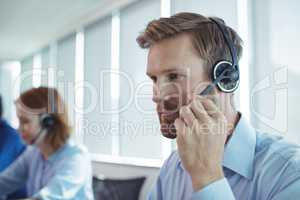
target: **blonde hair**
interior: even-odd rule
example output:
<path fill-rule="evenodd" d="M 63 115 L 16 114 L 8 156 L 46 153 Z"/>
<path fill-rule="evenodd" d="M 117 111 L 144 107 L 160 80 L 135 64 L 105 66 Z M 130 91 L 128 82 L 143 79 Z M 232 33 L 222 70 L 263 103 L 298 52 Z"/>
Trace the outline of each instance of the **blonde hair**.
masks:
<path fill-rule="evenodd" d="M 208 73 L 211 73 L 212 67 L 216 62 L 225 59 L 231 61 L 231 55 L 223 36 L 221 32 L 217 26 L 208 18 L 202 15 L 194 13 L 183 12 L 174 15 L 168 18 L 160 18 L 156 20 L 151 21 L 147 26 L 145 30 L 138 36 L 137 41 L 141 48 L 150 48 L 154 44 L 166 39 L 174 37 L 180 34 L 186 33 L 190 38 L 193 46 L 197 52 L 201 59 L 203 59 Z M 216 20 L 225 27 L 232 42 L 235 47 L 238 57 L 238 61 L 242 54 L 242 40 L 238 35 L 232 28 L 228 27 L 222 19 L 214 17 L 213 19 Z"/>

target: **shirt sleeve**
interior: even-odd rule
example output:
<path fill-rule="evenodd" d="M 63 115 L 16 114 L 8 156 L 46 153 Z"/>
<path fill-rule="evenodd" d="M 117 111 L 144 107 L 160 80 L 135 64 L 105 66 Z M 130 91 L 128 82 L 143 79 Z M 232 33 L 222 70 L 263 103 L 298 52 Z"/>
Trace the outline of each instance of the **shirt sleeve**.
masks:
<path fill-rule="evenodd" d="M 47 185 L 43 188 L 36 194 L 32 197 L 36 199 L 51 200 L 65 200 L 84 199 L 88 200 L 93 199 L 93 195 L 91 187 L 91 175 L 92 177 L 91 163 L 90 159 L 87 153 L 77 153 L 77 155 L 72 155 L 61 164 L 63 165 L 58 166 L 58 169 L 56 173 Z M 86 184 L 89 184 L 88 188 L 86 188 Z"/>
<path fill-rule="evenodd" d="M 14 192 L 25 184 L 28 176 L 28 165 L 27 158 L 30 153 L 30 149 L 23 154 L 14 162 L 4 171 L 0 174 L 0 199 L 7 195 L 12 193 L 13 192 Z"/>
<path fill-rule="evenodd" d="M 194 192 L 192 196 L 192 200 L 218 200 L 222 199 L 231 200 L 235 200 L 235 198 L 229 184 L 225 178 L 222 179 L 217 181 L 216 181 L 210 184 L 201 190 L 197 192 Z"/>

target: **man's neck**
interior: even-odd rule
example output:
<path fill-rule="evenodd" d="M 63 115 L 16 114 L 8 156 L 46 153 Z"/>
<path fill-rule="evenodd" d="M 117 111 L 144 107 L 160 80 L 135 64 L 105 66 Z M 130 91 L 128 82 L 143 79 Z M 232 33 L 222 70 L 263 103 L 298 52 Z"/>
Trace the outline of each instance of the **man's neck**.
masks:
<path fill-rule="evenodd" d="M 234 131 L 240 119 L 241 115 L 239 112 L 234 109 L 230 109 L 232 110 L 230 112 L 226 112 L 226 114 L 225 114 L 228 124 L 228 129 L 227 133 L 228 133 L 226 144 L 228 142 Z"/>

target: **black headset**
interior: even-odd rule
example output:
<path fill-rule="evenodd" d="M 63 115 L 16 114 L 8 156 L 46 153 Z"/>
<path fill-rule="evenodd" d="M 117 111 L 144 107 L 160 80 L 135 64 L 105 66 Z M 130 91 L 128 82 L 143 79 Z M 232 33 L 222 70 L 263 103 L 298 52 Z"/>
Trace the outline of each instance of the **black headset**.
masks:
<path fill-rule="evenodd" d="M 55 124 L 55 118 L 53 114 L 45 113 L 46 114 L 41 114 L 40 119 L 40 124 L 41 128 L 45 130 L 49 130 L 53 128 Z"/>
<path fill-rule="evenodd" d="M 55 101 L 55 95 L 54 91 L 50 90 L 50 91 L 48 94 L 48 99 L 50 102 L 50 113 L 47 109 L 47 112 L 42 114 L 40 114 L 39 119 L 40 127 L 41 127 L 35 138 L 31 141 L 31 144 L 36 144 L 37 141 L 41 138 L 43 131 L 46 131 L 46 134 L 51 134 L 51 131 L 54 127 L 56 123 L 56 121 L 54 113 L 57 113 L 57 107 Z"/>
<path fill-rule="evenodd" d="M 229 50 L 231 57 L 231 61 L 225 60 L 221 60 L 215 63 L 213 67 L 212 76 L 212 83 L 207 86 L 200 94 L 201 95 L 207 95 L 213 90 L 214 86 L 217 86 L 220 91 L 228 93 L 232 93 L 233 92 L 238 88 L 239 84 L 240 77 L 237 52 L 233 43 L 229 37 L 228 33 L 225 29 L 225 25 L 221 24 L 216 20 L 212 18 L 209 18 L 218 28 L 222 34 L 222 35 Z"/>
<path fill-rule="evenodd" d="M 45 113 L 41 114 L 40 119 L 40 124 L 41 128 L 45 130 L 49 130 L 53 128 L 56 122 L 55 118 L 54 113 L 57 113 L 57 107 L 55 101 L 55 94 L 54 90 L 50 89 L 48 93 L 48 99 L 50 102 L 50 112 Z"/>

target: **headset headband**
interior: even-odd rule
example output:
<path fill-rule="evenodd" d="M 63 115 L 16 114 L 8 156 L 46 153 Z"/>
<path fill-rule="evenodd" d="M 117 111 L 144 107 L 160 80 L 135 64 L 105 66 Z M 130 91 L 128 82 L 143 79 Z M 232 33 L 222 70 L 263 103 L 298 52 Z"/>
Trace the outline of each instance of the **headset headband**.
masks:
<path fill-rule="evenodd" d="M 222 25 L 216 20 L 212 18 L 209 18 L 213 23 L 217 25 L 217 26 L 221 32 L 225 41 L 225 42 L 227 45 L 229 49 L 232 61 L 232 66 L 233 68 L 237 67 L 238 69 L 237 58 L 237 53 L 234 46 L 233 42 L 230 41 L 232 40 L 230 40 L 226 30 L 224 29 L 224 25 Z"/>

